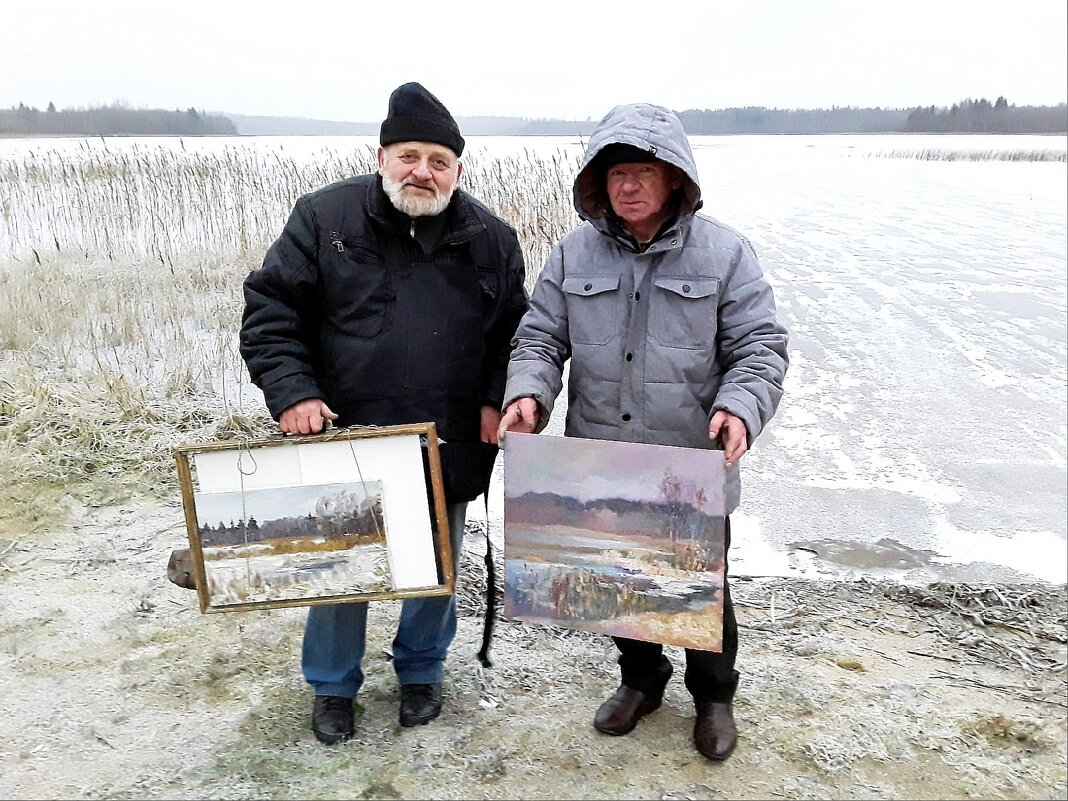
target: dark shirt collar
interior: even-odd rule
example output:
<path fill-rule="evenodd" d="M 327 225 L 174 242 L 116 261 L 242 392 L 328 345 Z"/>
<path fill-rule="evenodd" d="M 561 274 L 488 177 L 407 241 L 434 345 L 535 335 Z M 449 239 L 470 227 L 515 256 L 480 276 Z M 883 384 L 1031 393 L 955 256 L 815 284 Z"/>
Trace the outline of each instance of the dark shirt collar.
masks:
<path fill-rule="evenodd" d="M 606 209 L 605 217 L 608 231 L 613 237 L 624 242 L 634 250 L 638 252 L 644 252 L 651 244 L 655 242 L 678 223 L 681 199 L 676 192 L 669 201 L 671 209 L 668 215 L 654 236 L 646 244 L 639 243 L 611 208 Z"/>

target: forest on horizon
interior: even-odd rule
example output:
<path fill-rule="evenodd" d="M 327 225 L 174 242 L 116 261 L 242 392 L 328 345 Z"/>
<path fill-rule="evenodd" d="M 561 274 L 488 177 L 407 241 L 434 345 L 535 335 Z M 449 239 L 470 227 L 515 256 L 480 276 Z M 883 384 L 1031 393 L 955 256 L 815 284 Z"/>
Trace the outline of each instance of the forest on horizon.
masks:
<path fill-rule="evenodd" d="M 687 110 L 677 112 L 689 135 L 762 134 L 921 133 L 980 133 L 1047 134 L 1068 133 L 1068 104 L 1051 106 L 1014 106 L 1001 96 L 994 101 L 966 99 L 945 109 L 933 106 L 902 109 L 835 107 L 827 109 L 775 109 L 756 106 L 715 110 Z M 191 106 L 185 110 L 135 109 L 119 103 L 90 108 L 58 109 L 51 102 L 45 110 L 20 104 L 14 108 L 0 110 L 0 136 L 124 136 L 163 135 L 179 136 L 244 135 L 377 135 L 379 122 L 342 122 L 290 117 L 255 116 L 199 111 Z M 482 116 L 457 118 L 462 131 L 469 136 L 590 135 L 597 121 Z"/>

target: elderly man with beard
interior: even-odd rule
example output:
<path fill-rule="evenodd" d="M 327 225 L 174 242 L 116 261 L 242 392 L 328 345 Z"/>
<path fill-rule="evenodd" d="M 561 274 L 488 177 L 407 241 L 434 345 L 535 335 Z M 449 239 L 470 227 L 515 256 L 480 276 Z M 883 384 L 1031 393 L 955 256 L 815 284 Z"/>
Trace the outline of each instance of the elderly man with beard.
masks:
<path fill-rule="evenodd" d="M 458 565 L 467 503 L 483 491 L 494 459 L 511 340 L 527 305 L 523 258 L 514 229 L 458 187 L 464 141 L 453 117 L 439 100 L 418 83 L 406 83 L 392 93 L 380 133 L 379 171 L 326 186 L 299 199 L 279 239 L 269 248 L 261 268 L 249 274 L 244 285 L 245 307 L 239 345 L 251 375 L 284 434 L 319 434 L 330 420 L 341 426 L 434 422 L 443 443 L 441 454 L 454 564 Z M 330 745 L 349 738 L 354 732 L 353 702 L 363 683 L 367 604 L 316 605 L 309 609 L 302 649 L 302 672 L 315 693 L 311 726 L 319 741 Z M 454 596 L 405 599 L 393 644 L 393 664 L 400 687 L 400 725 L 409 727 L 429 722 L 441 713 L 444 663 L 457 626 Z"/>

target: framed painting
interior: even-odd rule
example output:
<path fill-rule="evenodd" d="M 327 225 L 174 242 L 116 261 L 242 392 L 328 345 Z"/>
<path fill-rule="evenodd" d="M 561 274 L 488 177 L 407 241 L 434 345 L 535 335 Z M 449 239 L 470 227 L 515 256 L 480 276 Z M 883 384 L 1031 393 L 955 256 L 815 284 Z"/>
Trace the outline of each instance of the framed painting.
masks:
<path fill-rule="evenodd" d="M 318 435 L 274 437 L 241 441 L 181 445 L 174 449 L 196 586 L 202 613 L 451 594 L 454 590 L 451 551 L 435 425 L 427 423 L 397 426 L 340 428 Z"/>
<path fill-rule="evenodd" d="M 527 434 L 508 433 L 504 467 L 504 505 L 505 615 L 517 619 L 704 650 L 722 651 L 725 504 L 724 499 L 725 471 L 722 451 Z"/>

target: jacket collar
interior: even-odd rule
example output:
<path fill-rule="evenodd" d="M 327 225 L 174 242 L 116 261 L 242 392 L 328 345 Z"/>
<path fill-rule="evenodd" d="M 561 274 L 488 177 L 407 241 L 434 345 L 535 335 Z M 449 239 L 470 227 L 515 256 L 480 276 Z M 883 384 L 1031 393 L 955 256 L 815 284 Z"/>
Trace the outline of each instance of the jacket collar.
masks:
<path fill-rule="evenodd" d="M 667 239 L 664 247 L 657 247 L 656 250 L 665 250 L 672 249 L 677 245 L 684 222 L 691 218 L 693 214 L 680 214 L 680 200 L 676 198 L 671 201 L 673 205 L 673 209 L 654 237 L 643 248 L 609 207 L 603 216 L 589 221 L 600 233 L 612 239 L 625 248 L 636 253 L 641 253 L 649 250 L 651 246 Z"/>

